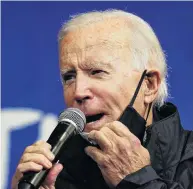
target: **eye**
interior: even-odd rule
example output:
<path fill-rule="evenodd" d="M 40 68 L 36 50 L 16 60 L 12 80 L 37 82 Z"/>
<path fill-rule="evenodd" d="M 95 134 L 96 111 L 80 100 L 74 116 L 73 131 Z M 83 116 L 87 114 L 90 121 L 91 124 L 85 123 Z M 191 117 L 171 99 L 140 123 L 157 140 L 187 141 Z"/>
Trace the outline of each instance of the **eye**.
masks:
<path fill-rule="evenodd" d="M 99 73 L 104 73 L 104 71 L 99 69 L 97 70 L 92 70 L 91 73 L 92 75 L 101 74 Z"/>
<path fill-rule="evenodd" d="M 64 83 L 65 84 L 66 84 L 71 81 L 72 81 L 76 78 L 76 74 L 74 73 L 64 73 L 66 74 L 62 74 L 62 79 Z"/>

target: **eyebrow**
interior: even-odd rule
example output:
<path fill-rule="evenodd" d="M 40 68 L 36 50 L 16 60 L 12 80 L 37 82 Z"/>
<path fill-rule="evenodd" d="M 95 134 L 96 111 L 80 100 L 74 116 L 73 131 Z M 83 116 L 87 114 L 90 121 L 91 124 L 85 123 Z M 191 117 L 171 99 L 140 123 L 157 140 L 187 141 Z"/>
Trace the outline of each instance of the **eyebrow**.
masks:
<path fill-rule="evenodd" d="M 100 61 L 96 60 L 98 61 L 85 61 L 85 62 L 81 64 L 81 68 L 84 70 L 90 70 L 94 68 L 106 68 L 112 70 L 113 70 L 113 67 L 111 63 L 107 62 Z M 74 67 L 73 69 L 73 64 L 69 64 L 67 65 L 63 68 L 60 70 L 61 74 L 72 73 L 76 72 L 75 71 Z"/>
<path fill-rule="evenodd" d="M 84 69 L 89 69 L 103 67 L 110 69 L 112 69 L 112 66 L 110 62 L 106 62 L 97 60 L 98 61 L 86 61 L 80 66 Z"/>
<path fill-rule="evenodd" d="M 61 75 L 67 75 L 65 74 L 75 73 L 75 69 L 71 68 L 65 68 L 60 70 Z"/>

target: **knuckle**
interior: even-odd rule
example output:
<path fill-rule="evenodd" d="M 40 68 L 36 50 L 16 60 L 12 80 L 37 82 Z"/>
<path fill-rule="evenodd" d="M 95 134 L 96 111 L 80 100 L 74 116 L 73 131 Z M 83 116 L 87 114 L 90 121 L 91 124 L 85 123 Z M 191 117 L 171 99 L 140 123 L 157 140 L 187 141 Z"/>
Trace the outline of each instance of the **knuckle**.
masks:
<path fill-rule="evenodd" d="M 51 149 L 52 146 L 48 143 L 44 141 L 39 145 L 42 147 L 47 149 Z"/>
<path fill-rule="evenodd" d="M 110 163 L 111 159 L 109 156 L 105 156 L 105 157 L 102 162 L 104 162 L 101 164 L 105 167 L 108 167 Z"/>
<path fill-rule="evenodd" d="M 115 129 L 119 126 L 116 124 L 117 125 L 114 124 L 113 123 L 112 128 L 113 130 L 117 130 Z"/>
<path fill-rule="evenodd" d="M 116 121 L 113 122 L 113 127 L 115 130 L 118 126 L 120 128 L 127 133 L 129 131 L 128 127 L 127 127 L 122 123 L 121 122 L 116 120 Z"/>
<path fill-rule="evenodd" d="M 40 170 L 44 167 L 41 165 L 37 164 L 33 162 L 29 162 L 28 165 L 29 169 L 32 170 Z"/>
<path fill-rule="evenodd" d="M 54 154 L 52 153 L 50 149 L 44 148 L 40 148 L 40 151 L 39 149 L 41 156 L 42 154 L 43 158 L 49 159 L 52 160 L 55 158 Z"/>
<path fill-rule="evenodd" d="M 49 161 L 44 155 L 40 154 L 38 157 L 38 161 L 39 160 L 41 164 L 45 164 Z"/>
<path fill-rule="evenodd" d="M 102 127 L 100 131 L 104 133 L 107 133 L 109 130 L 109 128 L 107 127 Z"/>
<path fill-rule="evenodd" d="M 37 145 L 41 145 L 47 142 L 43 141 L 45 140 L 40 140 L 34 143 L 35 147 Z"/>
<path fill-rule="evenodd" d="M 104 125 L 105 126 L 101 128 L 104 130 L 108 130 L 109 129 L 110 130 L 118 127 L 116 126 L 120 124 L 119 121 L 112 121 L 114 122 L 107 123 Z"/>
<path fill-rule="evenodd" d="M 132 140 L 132 144 L 134 144 L 131 146 L 136 147 L 140 147 L 141 145 L 141 141 L 136 137 L 135 136 Z"/>
<path fill-rule="evenodd" d="M 28 154 L 26 153 L 25 152 L 21 158 L 20 162 L 22 163 L 28 160 Z"/>
<path fill-rule="evenodd" d="M 104 126 L 105 127 L 110 127 L 112 123 L 113 122 L 107 122 L 109 123 L 105 123 Z M 103 128 L 103 127 L 102 126 L 102 128 Z"/>
<path fill-rule="evenodd" d="M 92 130 L 92 132 L 91 130 L 89 134 L 92 135 L 96 132 L 96 130 Z"/>
<path fill-rule="evenodd" d="M 117 125 L 121 124 L 120 121 L 115 120 L 114 122 L 113 120 L 113 125 Z"/>
<path fill-rule="evenodd" d="M 93 129 L 90 133 L 90 137 L 91 136 L 94 138 L 98 138 L 100 134 L 100 131 L 94 130 Z"/>
<path fill-rule="evenodd" d="M 39 153 L 40 151 L 41 155 L 45 155 L 45 157 L 48 153 L 48 150 L 45 148 L 39 148 Z"/>
<path fill-rule="evenodd" d="M 120 146 L 119 147 L 119 153 L 124 155 L 129 154 L 130 154 L 131 151 L 130 148 L 129 148 L 124 145 L 125 146 L 122 145 Z"/>
<path fill-rule="evenodd" d="M 115 122 L 114 120 L 111 126 L 113 129 L 117 129 L 116 128 L 121 126 L 122 128 L 123 124 L 122 123 L 116 120 Z"/>
<path fill-rule="evenodd" d="M 119 140 L 117 143 L 117 144 L 119 151 L 120 154 L 128 154 L 129 152 L 129 155 L 131 151 L 132 151 L 130 142 L 128 140 L 122 139 L 124 140 Z"/>
<path fill-rule="evenodd" d="M 119 121 L 115 120 L 114 122 L 113 120 L 113 126 L 117 126 L 124 125 Z"/>
<path fill-rule="evenodd" d="M 24 153 L 30 152 L 32 150 L 32 146 L 29 146 L 25 148 Z"/>
<path fill-rule="evenodd" d="M 29 168 L 33 169 L 35 167 L 35 163 L 33 162 L 29 162 L 28 164 Z"/>
<path fill-rule="evenodd" d="M 94 154 L 95 150 L 94 152 L 94 148 L 90 147 L 91 148 L 87 147 L 89 148 L 87 149 L 90 154 Z"/>
<path fill-rule="evenodd" d="M 38 154 L 38 159 L 39 159 L 43 161 L 47 158 L 42 154 Z"/>
<path fill-rule="evenodd" d="M 46 147 L 47 145 L 50 150 L 52 147 L 49 143 L 46 142 Z"/>
<path fill-rule="evenodd" d="M 36 151 L 40 153 L 41 154 L 43 154 L 47 152 L 48 150 L 45 146 L 39 145 L 37 146 L 36 147 Z"/>
<path fill-rule="evenodd" d="M 120 149 L 122 149 L 126 147 L 126 145 L 128 149 L 128 143 L 127 145 L 128 142 L 123 139 L 118 139 L 116 142 L 117 147 Z"/>
<path fill-rule="evenodd" d="M 22 164 L 19 164 L 16 169 L 16 171 L 20 172 L 21 174 L 22 170 L 21 172 L 22 168 Z"/>
<path fill-rule="evenodd" d="M 31 159 L 32 162 L 43 162 L 44 160 L 44 155 L 40 154 L 34 154 L 32 158 Z"/>
<path fill-rule="evenodd" d="M 100 138 L 101 131 L 96 131 L 93 133 L 94 137 L 95 138 L 97 139 Z"/>
<path fill-rule="evenodd" d="M 115 151 L 116 151 L 116 144 L 115 146 L 114 142 L 110 141 L 109 142 L 107 146 L 107 151 L 111 153 Z"/>
<path fill-rule="evenodd" d="M 119 149 L 124 148 L 122 147 L 126 144 L 123 142 L 122 141 L 122 140 L 118 140 L 117 139 L 116 144 L 118 148 Z"/>

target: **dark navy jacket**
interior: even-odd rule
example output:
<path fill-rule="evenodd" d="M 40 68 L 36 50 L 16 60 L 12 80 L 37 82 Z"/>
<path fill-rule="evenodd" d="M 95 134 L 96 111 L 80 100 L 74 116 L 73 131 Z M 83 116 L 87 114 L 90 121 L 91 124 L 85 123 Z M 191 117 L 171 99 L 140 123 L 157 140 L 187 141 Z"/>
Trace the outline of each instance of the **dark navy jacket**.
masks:
<path fill-rule="evenodd" d="M 147 166 L 136 172 L 126 176 L 116 187 L 118 189 L 193 189 L 193 132 L 184 130 L 181 125 L 180 120 L 179 114 L 176 107 L 172 103 L 168 103 L 159 109 L 154 108 L 153 111 L 154 122 L 146 130 L 146 138 L 143 145 L 147 148 L 150 154 L 151 160 L 151 165 Z M 63 163 L 64 169 L 61 173 L 57 179 L 56 184 L 56 189 L 109 189 L 99 172 L 95 177 L 95 174 L 98 170 L 93 167 L 92 162 L 88 167 L 90 166 L 90 170 L 86 172 L 86 164 L 88 160 L 84 161 L 84 157 L 80 155 L 80 159 L 78 153 L 73 155 L 79 160 L 74 159 L 73 158 L 71 162 L 67 161 L 63 161 L 64 157 L 60 158 L 61 163 Z M 67 162 L 75 171 L 74 175 L 70 174 L 65 167 Z M 82 142 L 80 140 L 79 144 Z M 77 163 L 75 162 L 80 161 Z"/>

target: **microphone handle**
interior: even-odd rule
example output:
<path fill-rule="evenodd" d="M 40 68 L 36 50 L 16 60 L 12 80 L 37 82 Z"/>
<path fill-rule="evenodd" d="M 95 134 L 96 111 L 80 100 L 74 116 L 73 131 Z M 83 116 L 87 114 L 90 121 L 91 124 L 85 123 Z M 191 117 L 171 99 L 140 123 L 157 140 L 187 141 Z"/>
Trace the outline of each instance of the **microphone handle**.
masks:
<path fill-rule="evenodd" d="M 52 147 L 51 151 L 55 156 L 53 163 L 57 162 L 58 158 L 58 157 L 60 154 L 61 149 L 64 145 L 67 139 L 76 132 L 76 127 L 70 123 L 68 122 L 60 122 L 56 127 L 47 141 Z M 45 179 L 48 174 L 50 169 L 44 169 L 39 172 L 30 171 L 25 173 L 21 179 L 18 184 L 18 189 L 38 189 L 41 185 L 42 183 Z"/>
<path fill-rule="evenodd" d="M 38 189 L 46 177 L 49 171 L 49 169 L 45 169 L 41 170 L 41 171 L 37 173 L 38 172 L 32 172 L 32 171 L 25 173 L 23 177 L 26 177 L 24 178 L 20 181 L 18 185 L 18 189 Z"/>

